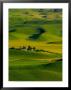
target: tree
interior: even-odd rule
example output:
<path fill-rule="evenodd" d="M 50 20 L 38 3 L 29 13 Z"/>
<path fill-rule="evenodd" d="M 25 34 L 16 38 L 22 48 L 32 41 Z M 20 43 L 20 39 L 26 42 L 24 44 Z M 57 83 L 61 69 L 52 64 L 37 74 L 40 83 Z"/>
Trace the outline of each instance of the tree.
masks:
<path fill-rule="evenodd" d="M 26 49 L 25 45 L 24 47 L 23 45 L 22 49 Z"/>
<path fill-rule="evenodd" d="M 36 50 L 36 48 L 34 47 L 31 49 Z"/>
<path fill-rule="evenodd" d="M 27 50 L 32 50 L 31 46 L 29 46 L 28 45 Z"/>

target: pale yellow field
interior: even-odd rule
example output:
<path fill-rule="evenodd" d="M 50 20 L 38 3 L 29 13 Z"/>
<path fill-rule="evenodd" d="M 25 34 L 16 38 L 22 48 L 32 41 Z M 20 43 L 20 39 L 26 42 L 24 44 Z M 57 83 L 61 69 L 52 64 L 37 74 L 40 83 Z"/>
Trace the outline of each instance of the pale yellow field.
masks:
<path fill-rule="evenodd" d="M 40 49 L 51 52 L 58 53 L 62 53 L 62 44 L 47 44 L 44 42 L 42 42 L 38 41 L 40 42 L 26 40 L 25 39 L 23 40 L 10 40 L 9 43 L 9 47 L 15 47 L 15 48 L 19 47 L 26 46 L 26 47 L 30 45 L 30 46 L 35 47 L 37 48 L 35 49 L 39 49 L 40 51 Z"/>

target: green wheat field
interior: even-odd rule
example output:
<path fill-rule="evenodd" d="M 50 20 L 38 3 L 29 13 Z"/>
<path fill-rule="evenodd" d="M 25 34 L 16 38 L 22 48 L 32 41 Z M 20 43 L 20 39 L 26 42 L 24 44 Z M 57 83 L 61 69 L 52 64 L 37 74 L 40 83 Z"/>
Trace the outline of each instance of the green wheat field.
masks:
<path fill-rule="evenodd" d="M 9 9 L 9 43 L 9 81 L 62 81 L 62 10 L 60 9 Z"/>

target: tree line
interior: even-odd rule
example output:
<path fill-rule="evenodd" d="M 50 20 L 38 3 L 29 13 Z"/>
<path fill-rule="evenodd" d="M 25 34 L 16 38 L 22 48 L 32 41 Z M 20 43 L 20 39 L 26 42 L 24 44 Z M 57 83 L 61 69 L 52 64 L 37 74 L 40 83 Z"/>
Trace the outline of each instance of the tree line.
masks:
<path fill-rule="evenodd" d="M 23 46 L 18 48 L 12 47 L 10 47 L 10 49 L 21 50 L 32 51 L 34 51 L 41 52 L 39 51 L 44 52 L 49 52 L 44 50 L 38 49 L 35 48 L 37 47 L 26 46 L 28 47 L 25 46 Z"/>

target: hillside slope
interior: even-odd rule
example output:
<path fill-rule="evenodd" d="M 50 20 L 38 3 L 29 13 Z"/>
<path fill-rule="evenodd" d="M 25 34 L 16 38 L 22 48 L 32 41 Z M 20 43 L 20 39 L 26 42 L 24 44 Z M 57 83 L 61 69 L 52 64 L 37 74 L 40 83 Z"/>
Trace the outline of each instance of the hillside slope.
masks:
<path fill-rule="evenodd" d="M 12 81 L 61 81 L 62 79 L 62 10 L 54 9 L 9 9 L 9 80 Z"/>

